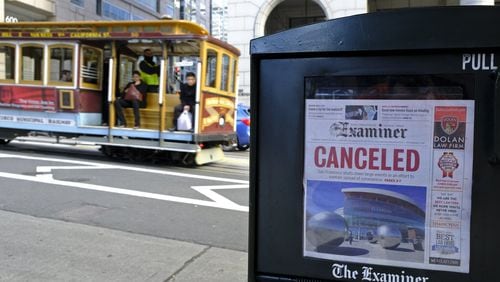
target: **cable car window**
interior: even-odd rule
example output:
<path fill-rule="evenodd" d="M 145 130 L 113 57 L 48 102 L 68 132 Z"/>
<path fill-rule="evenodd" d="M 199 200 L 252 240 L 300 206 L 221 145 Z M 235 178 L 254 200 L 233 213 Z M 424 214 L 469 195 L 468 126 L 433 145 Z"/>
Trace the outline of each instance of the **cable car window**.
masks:
<path fill-rule="evenodd" d="M 86 46 L 82 47 L 82 63 L 81 68 L 82 80 L 82 84 L 87 87 L 95 88 L 99 88 L 102 74 L 101 72 L 102 68 L 102 51 L 98 49 Z"/>
<path fill-rule="evenodd" d="M 72 47 L 67 47 L 58 46 L 54 47 L 50 47 L 50 76 L 49 80 L 52 82 L 73 82 L 74 71 L 73 70 L 73 64 L 74 52 Z"/>
<path fill-rule="evenodd" d="M 21 58 L 22 56 L 21 65 L 21 80 L 25 81 L 29 81 L 33 82 L 38 81 L 41 83 L 43 76 L 43 60 L 44 50 L 43 46 L 35 46 L 31 45 L 29 46 L 25 46 L 21 48 Z"/>
<path fill-rule="evenodd" d="M 220 89 L 224 91 L 228 91 L 228 79 L 229 75 L 230 59 L 228 55 L 224 54 L 223 53 L 222 60 L 222 73 L 221 78 Z"/>
<path fill-rule="evenodd" d="M 230 89 L 233 93 L 236 93 L 236 82 L 235 84 L 237 77 L 237 60 L 233 60 L 232 73 L 233 74 L 232 77 L 230 81 L 231 82 Z"/>
<path fill-rule="evenodd" d="M 214 50 L 208 49 L 207 52 L 207 59 L 206 80 L 205 85 L 211 87 L 216 87 L 216 81 L 215 83 L 216 78 L 217 62 L 217 52 Z"/>
<path fill-rule="evenodd" d="M 119 83 L 119 87 L 120 93 L 130 81 L 132 77 L 132 74 L 135 69 L 136 61 L 134 58 L 128 56 L 122 55 L 120 57 L 120 62 Z"/>
<path fill-rule="evenodd" d="M 14 80 L 15 68 L 15 48 L 11 46 L 7 46 L 3 45 L 4 46 L 0 46 L 0 80 Z"/>

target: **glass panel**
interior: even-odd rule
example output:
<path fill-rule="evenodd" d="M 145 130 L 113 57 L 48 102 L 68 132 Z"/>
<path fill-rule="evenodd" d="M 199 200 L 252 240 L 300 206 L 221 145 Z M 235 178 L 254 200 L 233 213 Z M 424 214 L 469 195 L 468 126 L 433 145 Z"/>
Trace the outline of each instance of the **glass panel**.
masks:
<path fill-rule="evenodd" d="M 463 77 L 447 75 L 385 75 L 383 76 L 337 76 L 315 77 L 306 79 L 307 98 L 310 99 L 463 99 Z"/>
<path fill-rule="evenodd" d="M 152 10 L 156 11 L 157 5 L 157 0 L 136 0 L 139 4 L 143 5 L 151 9 Z"/>
<path fill-rule="evenodd" d="M 224 54 L 222 57 L 222 72 L 220 89 L 227 92 L 228 88 L 229 68 L 230 64 L 230 58 L 229 56 Z"/>
<path fill-rule="evenodd" d="M 14 47 L 6 46 L 0 46 L 0 79 L 3 80 L 10 79 L 14 80 L 15 66 L 15 49 Z"/>
<path fill-rule="evenodd" d="M 120 56 L 120 62 L 119 83 L 119 89 L 121 93 L 129 81 L 130 83 L 132 76 L 132 72 L 133 72 L 135 68 L 136 60 L 130 57 L 124 56 Z"/>
<path fill-rule="evenodd" d="M 235 84 L 237 77 L 237 60 L 233 60 L 233 75 L 230 81 L 230 89 L 235 93 L 237 92 L 236 87 L 236 82 Z"/>
<path fill-rule="evenodd" d="M 140 32 L 141 30 L 142 29 L 138 26 L 129 26 L 128 29 L 129 32 Z M 136 20 L 135 17 L 134 20 Z"/>
<path fill-rule="evenodd" d="M 187 56 L 169 55 L 167 61 L 168 65 L 167 78 L 167 89 L 168 93 L 173 93 L 179 91 L 181 83 L 186 83 L 186 77 L 187 73 L 191 72 L 197 75 L 197 64 L 199 61 L 199 57 L 195 56 Z"/>
<path fill-rule="evenodd" d="M 82 57 L 83 57 L 81 69 L 83 82 L 86 83 L 99 85 L 101 74 L 102 51 L 97 49 L 87 47 L 83 47 L 83 53 Z"/>
<path fill-rule="evenodd" d="M 130 17 L 130 13 L 126 10 L 111 4 L 107 2 L 103 2 L 103 15 L 104 17 L 116 20 L 128 20 L 132 17 Z"/>
<path fill-rule="evenodd" d="M 65 47 L 56 47 L 50 49 L 50 81 L 54 81 L 73 82 L 73 48 Z"/>
<path fill-rule="evenodd" d="M 72 3 L 79 6 L 84 7 L 84 0 L 71 0 L 71 4 Z"/>
<path fill-rule="evenodd" d="M 213 50 L 209 49 L 208 51 L 207 49 L 207 58 L 206 81 L 205 85 L 211 87 L 216 87 L 215 82 L 216 78 L 217 58 L 217 52 Z"/>
<path fill-rule="evenodd" d="M 145 26 L 144 29 L 145 32 L 154 32 L 158 31 L 158 27 L 156 26 Z"/>
<path fill-rule="evenodd" d="M 21 48 L 22 57 L 21 80 L 37 81 L 41 81 L 43 76 L 43 47 L 30 46 L 26 46 Z"/>

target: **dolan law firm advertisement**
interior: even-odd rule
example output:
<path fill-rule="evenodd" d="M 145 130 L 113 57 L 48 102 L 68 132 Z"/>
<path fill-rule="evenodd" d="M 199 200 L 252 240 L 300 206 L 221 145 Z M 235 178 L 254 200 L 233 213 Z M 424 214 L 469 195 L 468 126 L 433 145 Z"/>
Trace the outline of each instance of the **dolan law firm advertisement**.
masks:
<path fill-rule="evenodd" d="M 469 273 L 469 254 L 474 102 L 462 100 L 325 100 L 307 99 L 305 117 L 304 212 L 303 256 L 326 259 L 339 262 L 350 262 Z"/>

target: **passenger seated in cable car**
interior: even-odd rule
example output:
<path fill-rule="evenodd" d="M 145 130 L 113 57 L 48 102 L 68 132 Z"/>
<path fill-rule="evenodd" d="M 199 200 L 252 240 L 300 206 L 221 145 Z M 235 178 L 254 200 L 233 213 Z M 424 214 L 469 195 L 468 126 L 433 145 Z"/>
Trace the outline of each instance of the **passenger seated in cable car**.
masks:
<path fill-rule="evenodd" d="M 60 80 L 64 82 L 72 82 L 72 76 L 71 71 L 67 70 L 62 70 L 61 75 L 61 76 Z"/>
<path fill-rule="evenodd" d="M 136 129 L 140 127 L 140 117 L 139 108 L 146 96 L 148 85 L 141 79 L 141 75 L 139 71 L 134 71 L 132 77 L 133 81 L 129 82 L 125 87 L 122 93 L 120 98 L 115 101 L 115 105 L 117 121 L 117 127 L 126 127 L 126 122 L 123 111 L 123 107 L 132 107 L 134 114 L 134 128 Z"/>

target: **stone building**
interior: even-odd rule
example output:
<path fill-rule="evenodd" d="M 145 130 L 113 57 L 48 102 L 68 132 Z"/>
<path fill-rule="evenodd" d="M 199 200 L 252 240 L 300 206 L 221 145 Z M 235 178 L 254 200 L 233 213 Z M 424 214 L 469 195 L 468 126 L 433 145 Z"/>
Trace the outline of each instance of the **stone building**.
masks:
<path fill-rule="evenodd" d="M 228 0 L 228 8 L 226 20 L 226 28 L 228 36 L 228 42 L 240 49 L 241 53 L 239 69 L 240 70 L 239 87 L 242 100 L 247 103 L 248 99 L 243 98 L 250 94 L 250 67 L 249 44 L 251 39 L 274 33 L 283 30 L 321 21 L 358 14 L 398 8 L 433 6 L 474 5 L 494 5 L 496 0 Z"/>

